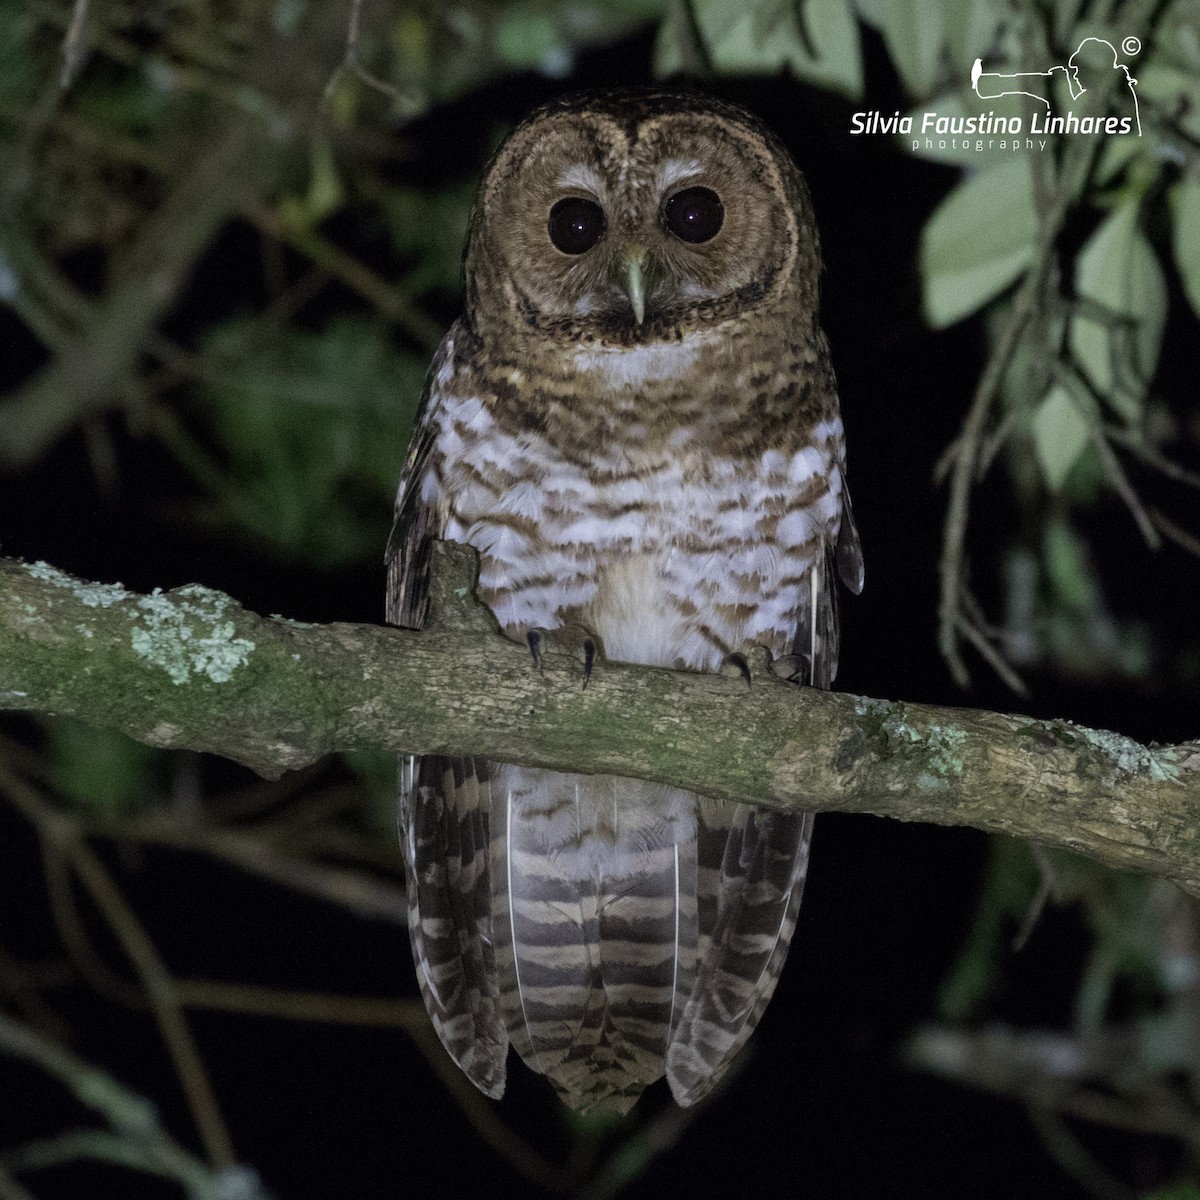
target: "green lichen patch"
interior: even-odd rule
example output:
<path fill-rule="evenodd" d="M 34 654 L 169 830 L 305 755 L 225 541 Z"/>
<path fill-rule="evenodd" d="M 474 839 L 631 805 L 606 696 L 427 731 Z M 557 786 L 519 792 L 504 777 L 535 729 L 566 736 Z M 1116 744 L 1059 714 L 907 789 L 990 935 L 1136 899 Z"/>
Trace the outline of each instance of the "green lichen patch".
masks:
<path fill-rule="evenodd" d="M 237 636 L 234 622 L 224 619 L 230 601 L 228 597 L 199 585 L 189 585 L 167 595 L 159 589 L 138 601 L 136 619 L 139 623 L 131 632 L 131 645 L 136 653 L 151 664 L 164 670 L 176 685 L 186 683 L 192 674 L 203 676 L 215 683 L 227 682 L 249 659 L 256 643 Z"/>
<path fill-rule="evenodd" d="M 91 608 L 108 608 L 129 598 L 131 594 L 119 584 L 101 584 L 77 579 L 43 561 L 39 561 L 25 567 L 31 577 L 68 591 L 81 603 Z"/>
<path fill-rule="evenodd" d="M 966 732 L 954 726 L 935 724 L 916 724 L 908 721 L 906 705 L 863 698 L 855 702 L 855 713 L 867 720 L 868 736 L 882 743 L 889 752 L 920 760 L 923 769 L 917 783 L 924 790 L 934 790 L 943 786 L 944 781 L 961 775 L 964 768 L 962 748 L 966 741 Z"/>
<path fill-rule="evenodd" d="M 1143 775 L 1156 782 L 1164 782 L 1176 779 L 1179 773 L 1177 768 L 1168 758 L 1156 754 L 1153 749 L 1142 745 L 1122 735 L 1103 730 L 1077 727 L 1078 735 L 1089 745 L 1102 752 L 1115 768 L 1117 775 Z"/>

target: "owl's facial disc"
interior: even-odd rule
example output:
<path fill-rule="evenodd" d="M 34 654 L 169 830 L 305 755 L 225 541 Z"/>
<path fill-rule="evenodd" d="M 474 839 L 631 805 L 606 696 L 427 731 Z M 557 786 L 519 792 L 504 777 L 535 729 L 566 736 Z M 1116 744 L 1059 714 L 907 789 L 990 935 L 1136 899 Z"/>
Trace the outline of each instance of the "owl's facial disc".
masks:
<path fill-rule="evenodd" d="M 474 250 L 491 264 L 523 326 L 560 338 L 597 337 L 624 343 L 677 339 L 681 330 L 703 327 L 748 312 L 772 294 L 776 282 L 792 275 L 799 241 L 797 203 L 806 204 L 798 174 L 788 175 L 758 132 L 733 115 L 685 111 L 652 112 L 634 123 L 600 111 L 551 111 L 525 124 L 499 154 L 484 196 L 484 224 Z"/>

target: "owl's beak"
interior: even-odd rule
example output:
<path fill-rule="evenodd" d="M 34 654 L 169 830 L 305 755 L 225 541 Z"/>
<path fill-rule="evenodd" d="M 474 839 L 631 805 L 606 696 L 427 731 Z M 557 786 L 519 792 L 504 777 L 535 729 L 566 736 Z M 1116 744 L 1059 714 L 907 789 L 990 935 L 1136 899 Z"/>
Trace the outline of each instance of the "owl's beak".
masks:
<path fill-rule="evenodd" d="M 646 254 L 645 250 L 639 247 L 634 247 L 629 249 L 623 258 L 623 288 L 629 299 L 638 325 L 643 324 L 645 312 L 645 282 L 643 265 Z"/>

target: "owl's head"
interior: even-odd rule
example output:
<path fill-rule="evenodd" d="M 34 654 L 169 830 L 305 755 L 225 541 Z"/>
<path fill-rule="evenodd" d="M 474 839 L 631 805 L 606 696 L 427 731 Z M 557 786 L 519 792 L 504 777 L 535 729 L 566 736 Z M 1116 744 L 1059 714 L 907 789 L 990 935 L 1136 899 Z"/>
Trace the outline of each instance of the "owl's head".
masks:
<path fill-rule="evenodd" d="M 680 332 L 741 317 L 764 307 L 781 307 L 799 317 L 815 318 L 819 256 L 811 203 L 801 174 L 779 141 L 745 110 L 705 96 L 663 91 L 630 91 L 583 95 L 553 102 L 531 114 L 500 147 L 481 183 L 465 259 L 468 321 L 478 329 L 529 330 L 566 340 L 592 339 L 629 344 L 678 337 Z"/>

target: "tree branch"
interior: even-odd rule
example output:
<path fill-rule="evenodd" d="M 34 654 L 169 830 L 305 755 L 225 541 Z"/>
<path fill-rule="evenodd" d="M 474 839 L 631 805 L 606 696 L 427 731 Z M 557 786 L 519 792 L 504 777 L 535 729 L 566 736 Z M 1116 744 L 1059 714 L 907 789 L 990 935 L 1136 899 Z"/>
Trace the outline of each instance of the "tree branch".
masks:
<path fill-rule="evenodd" d="M 1168 877 L 1200 896 L 1200 742 L 1170 747 L 1143 746 L 1117 734 L 1019 716 L 868 699 L 793 687 L 773 675 L 765 651 L 751 657 L 751 680 L 602 661 L 585 689 L 580 663 L 550 648 L 541 673 L 532 667 L 528 651 L 498 635 L 493 617 L 474 597 L 475 553 L 445 544 L 435 547 L 431 626 L 420 632 L 350 624 L 315 626 L 248 613 L 227 596 L 196 585 L 142 597 L 117 585 L 86 584 L 48 566 L 0 559 L 0 709 L 69 715 L 161 747 L 183 747 L 220 754 L 273 777 L 334 751 L 368 747 L 427 753 L 467 753 L 526 765 L 644 777 L 728 800 L 787 810 L 856 811 L 999 832 L 1070 848 L 1108 864 Z"/>

